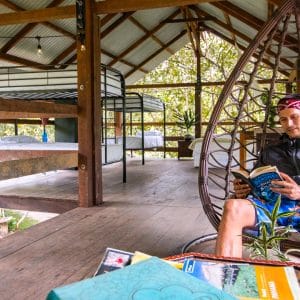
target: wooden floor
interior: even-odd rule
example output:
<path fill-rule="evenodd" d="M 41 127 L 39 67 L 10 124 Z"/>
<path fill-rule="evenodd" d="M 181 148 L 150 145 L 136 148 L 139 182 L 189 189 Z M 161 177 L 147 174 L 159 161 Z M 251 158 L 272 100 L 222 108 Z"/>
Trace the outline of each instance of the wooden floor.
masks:
<path fill-rule="evenodd" d="M 139 161 L 131 161 L 128 165 L 128 182 L 123 185 L 122 180 L 121 164 L 108 165 L 103 169 L 104 193 L 104 203 L 101 207 L 83 208 L 76 208 L 49 220 L 32 227 L 24 232 L 20 232 L 0 240 L 0 299 L 43 299 L 52 288 L 92 276 L 96 269 L 107 246 L 130 251 L 138 250 L 161 257 L 180 253 L 182 245 L 200 235 L 214 232 L 202 210 L 198 195 L 197 180 L 197 169 L 193 168 L 193 161 L 161 160 L 150 160 L 143 167 Z M 77 188 L 77 178 L 76 171 L 59 172 L 54 175 L 34 177 L 34 183 L 40 187 L 39 193 L 51 193 L 59 197 L 62 193 L 75 200 Z M 12 184 L 6 186 L 6 193 L 13 192 L 21 192 L 22 188 Z M 32 193 L 34 190 L 28 181 L 23 188 Z M 1 194 L 5 194 L 2 185 Z"/>

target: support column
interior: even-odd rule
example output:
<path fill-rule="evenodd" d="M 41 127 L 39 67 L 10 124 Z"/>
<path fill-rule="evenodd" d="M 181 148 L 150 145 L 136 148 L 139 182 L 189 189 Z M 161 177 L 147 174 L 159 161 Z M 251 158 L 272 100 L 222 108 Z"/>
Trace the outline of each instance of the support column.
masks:
<path fill-rule="evenodd" d="M 300 58 L 298 57 L 296 64 L 296 89 L 295 93 L 300 94 Z"/>
<path fill-rule="evenodd" d="M 100 50 L 99 25 L 95 11 L 95 4 L 94 0 L 76 0 L 76 7 L 77 33 L 77 51 L 78 73 L 78 104 L 79 108 L 78 119 L 78 150 L 79 190 L 79 205 L 82 207 L 88 207 L 102 203 L 102 175 L 100 133 L 101 132 L 100 113 Z"/>
<path fill-rule="evenodd" d="M 195 138 L 197 138 L 201 137 L 202 121 L 202 117 L 201 96 L 202 87 L 201 82 L 201 60 L 200 39 L 200 34 L 199 25 L 197 22 L 197 28 L 196 33 L 197 31 L 196 40 L 196 48 L 195 52 L 196 58 L 196 75 L 195 96 L 195 115 L 198 122 L 195 126 Z"/>

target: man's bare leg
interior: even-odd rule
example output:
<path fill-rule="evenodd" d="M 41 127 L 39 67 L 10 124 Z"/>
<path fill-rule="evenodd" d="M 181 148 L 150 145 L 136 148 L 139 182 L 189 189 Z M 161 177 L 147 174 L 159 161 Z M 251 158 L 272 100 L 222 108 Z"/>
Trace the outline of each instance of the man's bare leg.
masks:
<path fill-rule="evenodd" d="M 242 257 L 242 232 L 243 228 L 248 227 L 254 227 L 256 219 L 255 210 L 253 204 L 249 200 L 243 199 L 228 199 L 225 203 L 224 210 L 221 222 L 219 227 L 215 253 L 217 255 L 231 257 Z"/>

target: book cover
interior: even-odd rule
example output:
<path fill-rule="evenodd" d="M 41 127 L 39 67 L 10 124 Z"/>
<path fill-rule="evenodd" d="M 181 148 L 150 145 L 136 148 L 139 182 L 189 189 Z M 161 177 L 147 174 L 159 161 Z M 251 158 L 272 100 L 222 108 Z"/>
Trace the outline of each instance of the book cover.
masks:
<path fill-rule="evenodd" d="M 250 174 L 243 170 L 231 170 L 231 172 L 237 179 L 241 179 L 244 183 L 248 183 L 250 185 L 252 194 L 257 197 L 263 199 L 267 201 L 276 201 L 281 194 L 274 192 L 269 188 L 273 185 L 270 183 L 274 180 L 283 180 L 280 175 L 278 170 L 276 166 L 263 166 L 252 171 Z"/>
<path fill-rule="evenodd" d="M 245 300 L 246 299 L 250 300 L 265 299 L 269 299 L 300 300 L 300 290 L 296 274 L 293 267 L 289 266 L 274 266 L 242 264 L 236 264 L 217 262 L 210 262 L 190 259 L 186 259 L 183 267 L 183 271 L 190 274 L 199 279 L 207 282 L 239 299 Z"/>
<path fill-rule="evenodd" d="M 121 299 L 143 300 L 166 299 L 182 299 L 186 300 L 207 299 L 215 299 L 232 300 L 236 298 L 207 283 L 181 271 L 173 267 L 156 257 L 152 257 L 139 263 L 111 272 L 107 273 L 68 285 L 53 289 L 47 296 L 47 300 L 85 299 L 93 300 L 98 299 L 120 300 Z"/>
<path fill-rule="evenodd" d="M 131 263 L 131 260 L 133 256 L 133 253 L 117 249 L 111 248 L 107 248 L 104 254 L 103 258 L 98 267 L 94 275 L 94 276 L 98 276 L 98 275 L 116 270 L 122 268 Z"/>

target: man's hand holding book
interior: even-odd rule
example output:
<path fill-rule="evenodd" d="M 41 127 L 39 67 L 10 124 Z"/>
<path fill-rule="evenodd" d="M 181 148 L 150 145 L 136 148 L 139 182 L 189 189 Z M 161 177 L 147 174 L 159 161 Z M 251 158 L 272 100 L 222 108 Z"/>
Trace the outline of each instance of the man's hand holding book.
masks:
<path fill-rule="evenodd" d="M 295 200 L 299 200 L 300 198 L 300 187 L 291 177 L 286 174 L 282 172 L 280 172 L 280 176 L 281 176 L 283 180 L 281 181 L 274 180 L 271 182 L 272 184 L 270 187 L 271 190 L 276 193 L 279 193 L 284 196 L 290 199 Z"/>
<path fill-rule="evenodd" d="M 235 195 L 236 198 L 238 199 L 242 199 L 246 198 L 249 193 L 250 193 L 251 189 L 248 183 L 243 182 L 243 180 L 239 179 L 234 179 L 233 184 Z"/>

